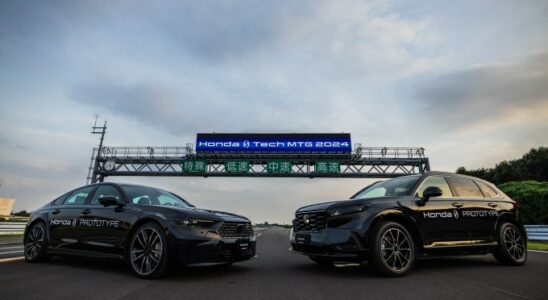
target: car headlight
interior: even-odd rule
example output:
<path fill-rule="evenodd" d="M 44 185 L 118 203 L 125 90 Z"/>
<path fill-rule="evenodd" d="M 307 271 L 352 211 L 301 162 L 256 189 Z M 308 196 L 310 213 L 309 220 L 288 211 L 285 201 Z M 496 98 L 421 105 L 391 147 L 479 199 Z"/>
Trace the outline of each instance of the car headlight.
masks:
<path fill-rule="evenodd" d="M 179 224 L 185 226 L 203 228 L 210 228 L 217 222 L 212 220 L 195 219 L 189 218 L 185 218 L 181 220 L 180 219 Z"/>
<path fill-rule="evenodd" d="M 329 216 L 333 217 L 338 216 L 356 213 L 366 210 L 364 205 L 351 205 L 349 206 L 345 206 L 332 208 L 328 210 L 328 212 Z"/>

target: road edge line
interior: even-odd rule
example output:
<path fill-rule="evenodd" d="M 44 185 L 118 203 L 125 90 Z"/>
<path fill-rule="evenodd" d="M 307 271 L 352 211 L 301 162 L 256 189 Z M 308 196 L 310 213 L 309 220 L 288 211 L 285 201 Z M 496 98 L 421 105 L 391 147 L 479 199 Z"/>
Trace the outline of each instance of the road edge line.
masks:
<path fill-rule="evenodd" d="M 20 257 L 16 257 L 6 258 L 0 259 L 0 263 L 16 261 L 25 259 L 24 258 L 24 256 L 18 256 Z"/>
<path fill-rule="evenodd" d="M 536 250 L 526 250 L 529 252 L 541 253 L 548 254 L 548 251 Z"/>

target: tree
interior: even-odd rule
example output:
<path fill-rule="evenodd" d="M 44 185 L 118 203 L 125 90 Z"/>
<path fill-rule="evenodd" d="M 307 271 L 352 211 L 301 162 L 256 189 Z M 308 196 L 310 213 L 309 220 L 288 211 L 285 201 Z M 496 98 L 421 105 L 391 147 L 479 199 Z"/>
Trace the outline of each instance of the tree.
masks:
<path fill-rule="evenodd" d="M 499 185 L 505 182 L 527 180 L 548 181 L 548 147 L 540 147 L 536 149 L 532 149 L 521 158 L 516 160 L 506 161 L 502 161 L 493 168 L 484 168 L 468 170 L 464 167 L 459 167 L 456 172 L 460 174 L 464 174 L 481 178 Z"/>
<path fill-rule="evenodd" d="M 30 213 L 25 210 L 22 210 L 16 213 L 13 213 L 13 216 L 28 217 L 30 216 Z"/>

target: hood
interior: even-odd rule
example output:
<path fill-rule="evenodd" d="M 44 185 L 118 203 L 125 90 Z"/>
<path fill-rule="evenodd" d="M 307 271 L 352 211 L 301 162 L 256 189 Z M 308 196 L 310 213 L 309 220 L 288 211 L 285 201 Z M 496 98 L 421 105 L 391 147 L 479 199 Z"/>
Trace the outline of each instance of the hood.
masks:
<path fill-rule="evenodd" d="M 196 208 L 189 208 L 192 210 L 198 212 L 205 213 L 211 216 L 212 215 L 218 218 L 222 219 L 222 221 L 228 221 L 239 222 L 246 221 L 248 222 L 251 221 L 247 218 L 243 216 L 231 213 L 219 211 L 211 210 Z"/>
<path fill-rule="evenodd" d="M 335 201 L 325 202 L 317 204 L 314 204 L 302 207 L 297 210 L 297 212 L 302 212 L 319 211 L 328 209 L 331 206 L 335 204 L 345 202 L 349 200 L 338 200 L 340 201 Z"/>
<path fill-rule="evenodd" d="M 349 199 L 334 201 L 325 202 L 317 204 L 310 205 L 299 208 L 296 212 L 299 213 L 303 212 L 318 211 L 326 210 L 330 208 L 356 204 L 367 204 L 369 205 L 379 201 L 398 201 L 400 197 L 379 197 L 381 198 L 355 199 Z"/>
<path fill-rule="evenodd" d="M 210 220 L 228 222 L 250 222 L 250 220 L 243 216 L 226 212 L 217 211 L 197 208 L 196 207 L 182 208 L 175 207 L 157 206 L 146 206 L 146 208 L 144 206 L 143 208 L 153 211 L 161 211 L 168 216 L 175 218 L 181 218 L 183 217 Z"/>

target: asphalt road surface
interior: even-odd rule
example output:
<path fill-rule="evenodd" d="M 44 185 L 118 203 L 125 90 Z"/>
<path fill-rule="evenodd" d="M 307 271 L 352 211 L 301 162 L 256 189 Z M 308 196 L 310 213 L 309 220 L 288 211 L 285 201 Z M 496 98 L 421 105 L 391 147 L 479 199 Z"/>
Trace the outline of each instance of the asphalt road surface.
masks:
<path fill-rule="evenodd" d="M 209 267 L 191 268 L 157 280 L 142 280 L 135 277 L 125 264 L 78 258 L 54 258 L 49 263 L 29 264 L 21 260 L 0 259 L 0 298 L 5 299 L 167 299 L 331 299 L 484 299 L 548 299 L 548 253 L 530 252 L 527 264 L 521 267 L 510 267 L 499 265 L 490 255 L 433 259 L 419 261 L 409 276 L 402 278 L 381 278 L 366 266 L 350 266 L 324 267 L 314 264 L 306 258 L 288 251 L 288 231 L 280 228 L 270 228 L 258 237 L 258 258 L 226 267 Z"/>

